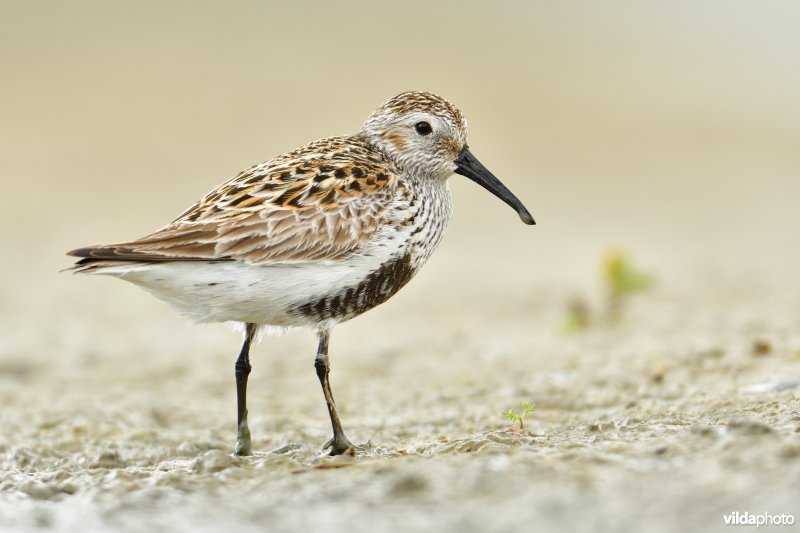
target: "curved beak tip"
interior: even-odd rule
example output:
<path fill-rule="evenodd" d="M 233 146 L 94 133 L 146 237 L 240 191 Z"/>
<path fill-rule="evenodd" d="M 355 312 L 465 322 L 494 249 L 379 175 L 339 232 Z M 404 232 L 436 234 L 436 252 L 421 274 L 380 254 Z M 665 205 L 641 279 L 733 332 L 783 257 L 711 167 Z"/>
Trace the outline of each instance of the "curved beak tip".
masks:
<path fill-rule="evenodd" d="M 487 169 L 472 155 L 467 146 L 463 147 L 457 159 L 454 161 L 456 168 L 454 172 L 464 176 L 480 185 L 511 207 L 515 209 L 523 223 L 530 225 L 536 225 L 535 221 L 531 215 L 519 199 L 509 190 Z"/>

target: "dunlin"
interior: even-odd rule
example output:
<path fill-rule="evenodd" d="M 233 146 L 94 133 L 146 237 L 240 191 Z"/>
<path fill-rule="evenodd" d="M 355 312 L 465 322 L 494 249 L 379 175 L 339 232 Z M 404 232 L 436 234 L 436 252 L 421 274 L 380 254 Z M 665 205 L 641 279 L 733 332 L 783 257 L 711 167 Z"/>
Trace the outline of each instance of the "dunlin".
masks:
<path fill-rule="evenodd" d="M 354 135 L 322 139 L 250 168 L 216 188 L 162 229 L 135 241 L 79 248 L 68 253 L 81 259 L 73 266 L 74 272 L 111 275 L 139 285 L 170 305 L 179 314 L 200 322 L 232 322 L 244 325 L 244 342 L 235 364 L 238 410 L 237 455 L 249 455 L 252 451 L 246 404 L 246 388 L 251 366 L 249 356 L 250 346 L 261 327 L 309 327 L 317 332 L 319 342 L 314 364 L 328 408 L 334 437 L 323 447 L 332 455 L 355 452 L 342 428 L 329 383 L 328 344 L 332 327 L 386 301 L 412 278 L 439 244 L 452 213 L 452 199 L 447 180 L 454 172 L 470 178 L 512 207 L 527 225 L 535 222 L 521 202 L 473 156 L 467 145 L 467 124 L 461 112 L 445 99 L 426 92 L 406 92 L 393 97 L 377 109 Z"/>

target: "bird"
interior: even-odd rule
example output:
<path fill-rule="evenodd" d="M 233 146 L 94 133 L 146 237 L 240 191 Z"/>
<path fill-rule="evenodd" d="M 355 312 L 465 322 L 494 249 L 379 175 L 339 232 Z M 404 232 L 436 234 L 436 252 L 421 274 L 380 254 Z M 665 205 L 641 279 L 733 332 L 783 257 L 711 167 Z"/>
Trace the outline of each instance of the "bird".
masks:
<path fill-rule="evenodd" d="M 333 327 L 384 303 L 410 281 L 439 245 L 454 209 L 448 179 L 455 173 L 474 181 L 514 209 L 524 224 L 536 224 L 524 204 L 472 154 L 468 145 L 466 117 L 452 104 L 440 96 L 424 91 L 406 91 L 392 97 L 370 114 L 357 133 L 318 140 L 245 170 L 214 189 L 162 228 L 137 240 L 84 247 L 67 252 L 78 259 L 69 269 L 76 273 L 114 276 L 143 288 L 170 306 L 177 314 L 199 323 L 226 322 L 242 327 L 244 339 L 234 365 L 237 399 L 237 433 L 234 455 L 253 455 L 246 401 L 251 345 L 264 331 L 305 327 L 316 332 L 318 342 L 314 364 L 329 414 L 333 437 L 321 447 L 331 455 L 354 454 L 358 451 L 343 430 L 330 385 L 329 341 Z"/>

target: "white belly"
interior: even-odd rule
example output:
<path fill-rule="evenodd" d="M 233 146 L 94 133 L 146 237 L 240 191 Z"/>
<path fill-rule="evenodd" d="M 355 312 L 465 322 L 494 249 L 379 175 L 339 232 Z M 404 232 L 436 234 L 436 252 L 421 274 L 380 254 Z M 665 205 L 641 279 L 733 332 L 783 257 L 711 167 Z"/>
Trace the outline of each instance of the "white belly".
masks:
<path fill-rule="evenodd" d="M 384 257 L 354 257 L 346 262 L 324 262 L 311 264 L 255 266 L 237 262 L 183 262 L 155 263 L 135 267 L 125 272 L 106 272 L 141 286 L 168 304 L 180 315 L 198 322 L 215 322 L 236 321 L 287 327 L 310 326 L 320 327 L 327 325 L 295 312 L 298 307 L 340 290 L 357 285 L 373 271 L 379 269 Z"/>

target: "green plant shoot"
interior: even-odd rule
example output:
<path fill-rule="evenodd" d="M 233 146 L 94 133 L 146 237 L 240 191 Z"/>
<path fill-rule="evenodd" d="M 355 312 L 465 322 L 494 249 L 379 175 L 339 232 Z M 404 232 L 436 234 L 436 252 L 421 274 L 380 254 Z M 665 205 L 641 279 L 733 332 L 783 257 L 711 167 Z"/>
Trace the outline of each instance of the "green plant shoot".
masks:
<path fill-rule="evenodd" d="M 521 413 L 517 413 L 513 407 L 507 411 L 502 413 L 504 417 L 511 421 L 512 423 L 515 422 L 519 424 L 520 430 L 524 430 L 524 420 L 527 414 L 535 411 L 535 406 L 530 403 L 525 402 L 521 403 L 522 409 Z"/>
<path fill-rule="evenodd" d="M 646 290 L 653 285 L 654 278 L 652 274 L 633 266 L 626 253 L 618 249 L 608 251 L 603 262 L 603 274 L 608 300 L 608 307 L 611 319 L 619 319 L 624 303 L 630 295 Z"/>

